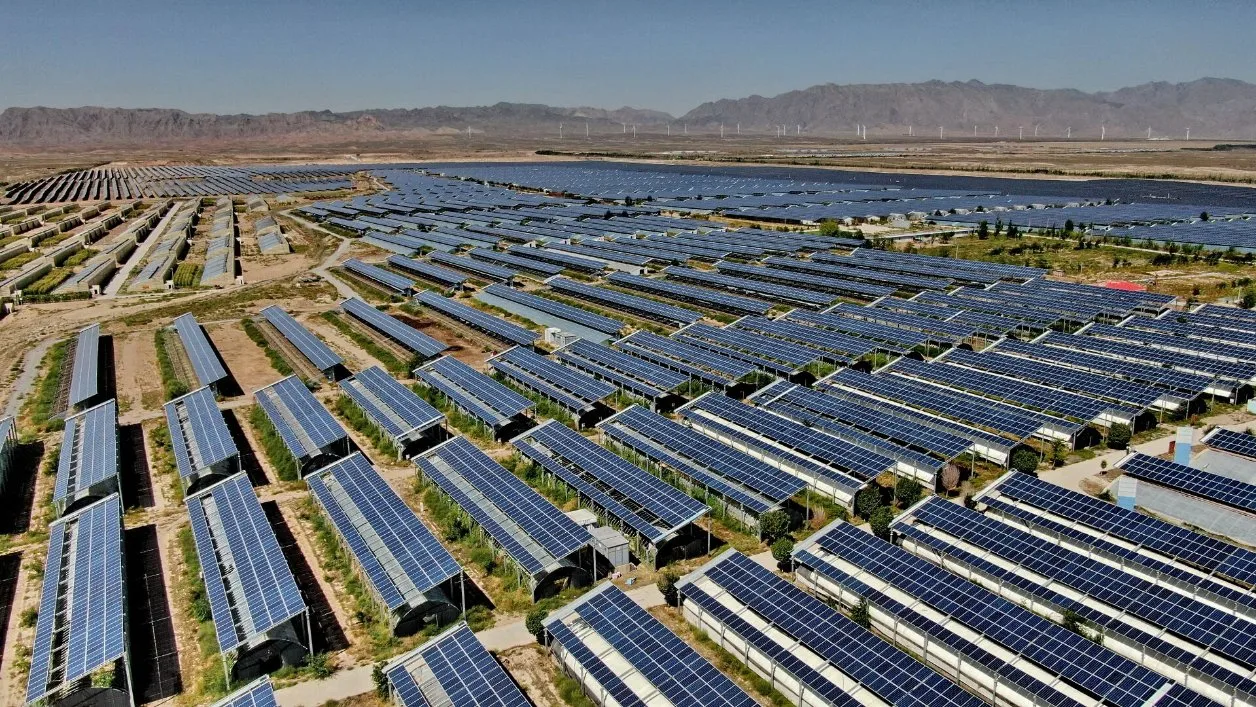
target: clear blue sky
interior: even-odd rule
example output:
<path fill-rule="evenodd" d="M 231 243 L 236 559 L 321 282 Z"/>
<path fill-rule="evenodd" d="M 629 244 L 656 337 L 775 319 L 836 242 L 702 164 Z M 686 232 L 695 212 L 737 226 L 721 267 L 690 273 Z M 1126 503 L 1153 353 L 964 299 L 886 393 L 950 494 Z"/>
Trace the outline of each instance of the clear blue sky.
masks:
<path fill-rule="evenodd" d="M 1030 0 L 860 0 L 667 0 L 572 1 L 410 0 L 8 0 L 0 6 L 0 106 L 65 106 L 179 107 L 190 111 L 249 112 L 489 104 L 500 100 L 614 108 L 629 105 L 682 113 L 709 99 L 775 94 L 820 83 L 863 83 L 972 79 L 1045 88 L 1107 90 L 1154 80 L 1183 81 L 1210 75 L 1256 82 L 1256 3 L 1252 0 L 1096 0 L 1080 1 Z"/>

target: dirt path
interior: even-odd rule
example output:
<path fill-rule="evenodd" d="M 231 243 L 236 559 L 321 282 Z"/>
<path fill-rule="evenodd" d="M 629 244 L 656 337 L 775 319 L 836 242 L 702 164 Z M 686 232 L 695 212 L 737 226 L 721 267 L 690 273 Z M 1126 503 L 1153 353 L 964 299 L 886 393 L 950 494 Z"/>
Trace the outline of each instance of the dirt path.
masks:
<path fill-rule="evenodd" d="M 117 393 L 120 410 L 120 422 L 126 425 L 132 415 L 142 418 L 145 413 L 160 409 L 163 393 L 157 371 L 156 349 L 152 332 L 142 331 L 122 335 L 117 359 Z"/>
<path fill-rule="evenodd" d="M 51 337 L 41 341 L 28 351 L 23 359 L 21 373 L 11 386 L 4 411 L 4 416 L 16 416 L 20 410 L 23 401 L 33 388 L 39 364 L 45 354 L 54 343 L 57 337 Z"/>
<path fill-rule="evenodd" d="M 207 325 L 206 329 L 236 382 L 246 394 L 275 382 L 282 377 L 271 365 L 263 350 L 250 339 L 238 322 Z"/>

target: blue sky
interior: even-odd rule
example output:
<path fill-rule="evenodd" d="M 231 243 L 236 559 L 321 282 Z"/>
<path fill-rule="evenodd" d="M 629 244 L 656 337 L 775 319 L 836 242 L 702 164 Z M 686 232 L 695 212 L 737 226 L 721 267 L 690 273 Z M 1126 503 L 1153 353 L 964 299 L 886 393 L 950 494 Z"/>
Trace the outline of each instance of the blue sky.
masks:
<path fill-rule="evenodd" d="M 682 113 L 709 99 L 775 94 L 820 83 L 866 83 L 972 79 L 1045 88 L 1113 89 L 1154 80 L 1183 81 L 1210 75 L 1256 82 L 1256 3 L 1251 0 L 1182 1 L 910 0 L 779 0 L 559 1 L 425 0 L 5 0 L 0 6 L 0 105 L 163 107 L 220 113 L 488 104 L 503 101 L 610 107 L 630 105 Z"/>

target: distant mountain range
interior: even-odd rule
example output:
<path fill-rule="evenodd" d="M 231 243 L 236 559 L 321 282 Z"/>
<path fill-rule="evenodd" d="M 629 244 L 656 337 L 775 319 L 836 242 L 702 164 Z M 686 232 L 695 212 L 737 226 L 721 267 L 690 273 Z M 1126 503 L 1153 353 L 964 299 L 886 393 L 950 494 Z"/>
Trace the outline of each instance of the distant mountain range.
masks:
<path fill-rule="evenodd" d="M 602 133 L 632 125 L 655 131 L 667 124 L 687 124 L 690 131 L 714 132 L 722 125 L 730 134 L 739 123 L 743 132 L 770 132 L 784 124 L 790 134 L 853 136 L 857 125 L 865 125 L 871 137 L 902 134 L 933 135 L 943 125 L 948 137 L 977 132 L 988 138 L 999 125 L 1001 137 L 1013 137 L 1022 125 L 1027 137 L 1036 125 L 1043 136 L 1061 135 L 1071 126 L 1074 137 L 1097 136 L 1104 125 L 1110 138 L 1145 136 L 1149 126 L 1157 137 L 1181 137 L 1189 127 L 1194 138 L 1256 139 L 1256 85 L 1232 79 L 1205 78 L 1185 83 L 1150 83 L 1109 92 L 1090 93 L 1069 89 L 1044 90 L 974 81 L 900 84 L 819 85 L 770 97 L 755 96 L 704 103 L 681 117 L 646 109 L 563 108 L 536 104 L 499 103 L 491 106 L 366 110 L 346 112 L 310 111 L 258 115 L 189 113 L 177 109 L 77 108 L 9 108 L 0 113 L 0 146 L 109 146 L 130 144 L 275 140 L 306 142 L 388 138 L 392 133 L 425 136 L 471 131 L 503 135 L 554 134 L 560 122 L 576 136 L 588 122 L 591 130 Z"/>

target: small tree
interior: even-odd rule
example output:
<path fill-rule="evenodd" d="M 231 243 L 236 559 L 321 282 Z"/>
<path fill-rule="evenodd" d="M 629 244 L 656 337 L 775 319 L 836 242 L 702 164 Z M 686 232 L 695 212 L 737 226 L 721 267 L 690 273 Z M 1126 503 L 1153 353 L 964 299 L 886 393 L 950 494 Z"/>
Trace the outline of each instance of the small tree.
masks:
<path fill-rule="evenodd" d="M 376 695 L 382 700 L 386 700 L 389 696 L 389 683 L 385 672 L 384 671 L 385 662 L 381 661 L 374 664 L 372 671 L 372 679 Z"/>
<path fill-rule="evenodd" d="M 959 486 L 961 478 L 961 473 L 959 467 L 954 464 L 947 464 L 942 471 L 940 481 L 943 489 L 947 492 L 948 496 L 956 490 Z"/>
<path fill-rule="evenodd" d="M 855 507 L 857 513 L 862 517 L 866 519 L 870 517 L 873 512 L 882 505 L 880 487 L 874 484 L 856 494 Z"/>
<path fill-rule="evenodd" d="M 909 507 L 918 501 L 921 497 L 923 493 L 923 489 L 920 484 L 913 479 L 907 478 L 900 478 L 895 485 L 895 494 L 898 501 L 903 508 Z"/>
<path fill-rule="evenodd" d="M 1072 219 L 1067 219 L 1064 225 L 1064 229 L 1065 233 L 1072 233 L 1075 229 L 1074 227 L 1075 225 Z"/>
<path fill-rule="evenodd" d="M 1052 444 L 1052 461 L 1054 466 L 1062 466 L 1066 460 L 1068 454 L 1068 450 L 1065 444 L 1059 440 L 1055 440 Z"/>
<path fill-rule="evenodd" d="M 668 605 L 673 606 L 677 606 L 679 597 L 676 583 L 679 579 L 679 575 L 673 570 L 669 568 L 663 571 L 657 584 L 659 590 Z"/>
<path fill-rule="evenodd" d="M 1026 473 L 1035 473 L 1039 464 L 1039 459 L 1037 454 L 1030 450 L 1022 448 L 1013 453 L 1010 463 L 1012 469 Z"/>
<path fill-rule="evenodd" d="M 869 605 L 866 599 L 861 599 L 860 603 L 850 610 L 850 619 L 854 622 L 866 629 L 870 629 L 871 625 Z"/>
<path fill-rule="evenodd" d="M 529 611 L 525 618 L 525 629 L 534 636 L 538 643 L 543 643 L 544 622 L 548 615 L 548 610 L 539 607 Z"/>
<path fill-rule="evenodd" d="M 778 539 L 772 544 L 771 549 L 772 555 L 779 565 L 786 565 L 789 563 L 795 544 L 792 538 L 786 536 Z"/>
<path fill-rule="evenodd" d="M 980 221 L 978 228 L 978 236 L 979 240 L 988 240 L 990 236 L 990 230 L 988 221 L 984 219 Z"/>
<path fill-rule="evenodd" d="M 784 510 L 773 510 L 762 514 L 759 518 L 759 524 L 761 533 L 766 541 L 770 542 L 785 535 L 789 531 L 790 525 L 790 517 Z"/>
<path fill-rule="evenodd" d="M 1244 309 L 1251 309 L 1256 308 L 1256 289 L 1244 289 L 1240 298 L 1240 306 Z"/>
<path fill-rule="evenodd" d="M 1128 425 L 1120 424 L 1115 424 L 1110 427 L 1107 441 L 1107 445 L 1113 449 L 1123 449 L 1127 447 L 1131 439 L 1131 430 Z"/>
<path fill-rule="evenodd" d="M 884 540 L 889 540 L 889 527 L 894 517 L 893 510 L 887 506 L 881 506 L 874 510 L 869 517 L 869 524 L 872 531 L 876 536 Z"/>

